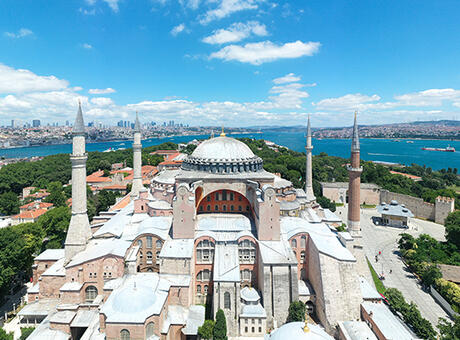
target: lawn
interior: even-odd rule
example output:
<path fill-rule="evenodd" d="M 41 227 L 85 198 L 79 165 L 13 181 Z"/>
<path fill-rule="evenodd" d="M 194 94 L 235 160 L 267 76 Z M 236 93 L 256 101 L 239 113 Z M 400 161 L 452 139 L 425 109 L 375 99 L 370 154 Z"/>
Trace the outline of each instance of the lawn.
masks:
<path fill-rule="evenodd" d="M 372 266 L 369 260 L 367 259 L 366 259 L 375 285 L 377 290 L 379 293 L 384 294 L 384 293 L 386 289 L 384 285 L 380 279 L 379 279 L 378 275 Z"/>

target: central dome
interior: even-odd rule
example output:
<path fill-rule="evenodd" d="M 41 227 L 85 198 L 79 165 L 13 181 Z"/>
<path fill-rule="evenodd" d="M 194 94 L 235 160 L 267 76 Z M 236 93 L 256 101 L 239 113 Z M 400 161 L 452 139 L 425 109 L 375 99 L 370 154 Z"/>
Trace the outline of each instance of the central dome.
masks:
<path fill-rule="evenodd" d="M 212 138 L 205 141 L 198 145 L 194 152 L 183 161 L 182 169 L 225 174 L 232 174 L 246 172 L 255 172 L 263 170 L 262 163 L 262 159 L 256 156 L 246 144 L 233 138 L 221 136 L 220 137 Z"/>
<path fill-rule="evenodd" d="M 203 159 L 224 160 L 240 160 L 251 159 L 255 157 L 254 153 L 251 150 L 246 144 L 233 138 L 225 137 L 221 136 L 221 137 L 212 138 L 201 143 L 195 150 L 190 157 Z"/>

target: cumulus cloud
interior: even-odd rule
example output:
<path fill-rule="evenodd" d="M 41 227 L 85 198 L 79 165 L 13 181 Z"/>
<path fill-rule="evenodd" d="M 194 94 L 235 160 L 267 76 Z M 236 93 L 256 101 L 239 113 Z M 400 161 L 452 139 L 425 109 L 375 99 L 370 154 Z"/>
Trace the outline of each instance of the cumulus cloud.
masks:
<path fill-rule="evenodd" d="M 103 97 L 95 97 L 97 98 L 93 98 L 89 101 L 93 104 L 100 107 L 103 106 L 112 106 L 115 104 L 111 98 Z"/>
<path fill-rule="evenodd" d="M 118 4 L 120 0 L 101 0 L 106 3 L 112 11 L 116 13 L 119 12 L 119 6 Z M 93 6 L 96 5 L 97 0 L 85 0 L 86 2 L 89 6 Z"/>
<path fill-rule="evenodd" d="M 111 88 L 106 88 L 104 89 L 90 89 L 89 88 L 88 93 L 97 95 L 102 94 L 106 94 L 115 93 L 116 91 L 115 89 Z"/>
<path fill-rule="evenodd" d="M 184 31 L 186 27 L 184 23 L 182 23 L 178 25 L 173 28 L 170 33 L 174 36 L 176 36 L 180 33 Z"/>
<path fill-rule="evenodd" d="M 293 73 L 289 73 L 282 77 L 276 78 L 273 81 L 273 83 L 278 84 L 282 84 L 287 83 L 300 81 L 301 78 Z"/>
<path fill-rule="evenodd" d="M 265 25 L 260 23 L 256 21 L 249 21 L 246 23 L 235 23 L 226 29 L 220 29 L 215 31 L 209 36 L 205 37 L 202 41 L 209 44 L 221 44 L 238 42 L 242 40 L 247 38 L 252 35 L 259 36 L 264 36 L 268 35 Z"/>
<path fill-rule="evenodd" d="M 258 8 L 258 3 L 265 1 L 263 0 L 222 0 L 218 1 L 210 1 L 213 2 L 218 2 L 218 6 L 216 8 L 208 10 L 199 20 L 201 24 L 205 25 L 215 20 L 218 20 L 227 17 L 236 12 L 244 10 L 252 10 Z"/>
<path fill-rule="evenodd" d="M 460 100 L 460 90 L 456 90 L 449 88 L 445 89 L 431 89 L 413 93 L 406 94 L 395 96 L 395 99 L 399 101 L 401 105 L 418 106 L 436 106 L 441 105 L 445 101 L 453 101 Z"/>
<path fill-rule="evenodd" d="M 87 43 L 83 43 L 81 46 L 83 47 L 81 48 L 88 49 L 92 49 L 93 47 L 93 46 Z"/>
<path fill-rule="evenodd" d="M 33 35 L 33 31 L 29 30 L 31 29 L 22 28 L 17 32 L 6 32 L 3 34 L 7 37 L 15 39 L 23 38 L 29 36 Z"/>
<path fill-rule="evenodd" d="M 358 94 L 348 94 L 341 97 L 335 98 L 327 98 L 320 101 L 312 104 L 318 109 L 325 110 L 353 110 L 357 109 L 366 103 L 380 101 L 381 97 L 375 94 L 371 96 L 361 94 L 357 93 Z"/>
<path fill-rule="evenodd" d="M 68 81 L 60 79 L 54 76 L 39 76 L 28 70 L 20 69 L 15 69 L 0 63 L 0 93 L 17 93 L 28 92 L 49 91 L 63 89 L 68 86 Z"/>
<path fill-rule="evenodd" d="M 270 41 L 262 41 L 264 42 L 253 43 L 249 43 L 243 46 L 237 45 L 229 45 L 224 47 L 218 51 L 211 54 L 210 56 L 211 60 L 215 58 L 230 61 L 234 60 L 244 63 L 249 63 L 255 65 L 259 65 L 267 62 L 271 62 L 280 59 L 288 59 L 297 58 L 305 56 L 311 56 L 318 52 L 320 46 L 320 42 L 306 42 L 298 41 L 279 45 L 275 44 Z"/>

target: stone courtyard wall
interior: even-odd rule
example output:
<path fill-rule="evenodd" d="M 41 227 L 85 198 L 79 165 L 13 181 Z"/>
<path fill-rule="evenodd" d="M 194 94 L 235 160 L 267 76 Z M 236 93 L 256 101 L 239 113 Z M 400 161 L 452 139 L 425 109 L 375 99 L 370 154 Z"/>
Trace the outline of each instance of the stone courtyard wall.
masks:
<path fill-rule="evenodd" d="M 391 192 L 387 190 L 380 190 L 380 202 L 390 203 L 390 201 L 395 200 L 400 204 L 404 204 L 414 215 L 415 217 L 422 218 L 430 220 L 435 220 L 435 205 L 430 203 L 424 202 L 423 199 L 407 195 Z"/>

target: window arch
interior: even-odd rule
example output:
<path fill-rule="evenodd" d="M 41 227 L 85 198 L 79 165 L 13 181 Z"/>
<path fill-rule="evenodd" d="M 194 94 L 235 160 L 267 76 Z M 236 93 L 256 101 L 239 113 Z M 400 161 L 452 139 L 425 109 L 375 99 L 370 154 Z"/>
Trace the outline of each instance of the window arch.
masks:
<path fill-rule="evenodd" d="M 161 240 L 157 240 L 156 243 L 156 248 L 161 248 L 163 243 L 162 242 Z"/>
<path fill-rule="evenodd" d="M 196 253 L 197 259 L 195 260 L 199 263 L 213 263 L 215 243 L 209 240 L 203 240 L 198 243 L 198 244 L 196 248 Z"/>
<path fill-rule="evenodd" d="M 160 250 L 157 250 L 156 253 L 156 264 L 159 265 L 160 263 L 160 259 L 159 254 L 160 256 Z"/>
<path fill-rule="evenodd" d="M 306 248 L 306 237 L 304 234 L 301 238 L 300 246 L 303 248 Z"/>
<path fill-rule="evenodd" d="M 87 302 L 91 302 L 97 297 L 98 293 L 97 288 L 94 286 L 88 286 L 85 290 L 85 294 L 86 300 Z"/>
<path fill-rule="evenodd" d="M 211 271 L 207 269 L 205 269 L 201 271 L 197 274 L 197 281 L 209 281 L 211 276 Z"/>
<path fill-rule="evenodd" d="M 252 271 L 248 269 L 243 269 L 245 270 L 240 271 L 241 280 L 244 281 L 252 281 Z"/>
<path fill-rule="evenodd" d="M 153 256 L 151 251 L 148 251 L 147 254 L 147 263 L 152 263 L 152 260 Z"/>
<path fill-rule="evenodd" d="M 300 259 L 301 263 L 304 263 L 305 261 L 305 251 L 301 251 Z"/>
<path fill-rule="evenodd" d="M 239 258 L 240 262 L 247 263 L 255 263 L 256 255 L 256 247 L 255 243 L 247 239 L 242 241 L 238 243 L 239 251 Z"/>
<path fill-rule="evenodd" d="M 139 252 L 139 257 L 142 261 L 143 257 L 143 253 L 141 252 Z"/>
<path fill-rule="evenodd" d="M 124 329 L 120 331 L 120 336 L 121 340 L 130 340 L 130 332 L 126 329 Z"/>
<path fill-rule="evenodd" d="M 151 322 L 147 324 L 146 329 L 146 337 L 148 338 L 153 336 L 154 334 L 154 324 L 155 323 Z"/>
<path fill-rule="evenodd" d="M 138 245 L 141 249 L 143 244 L 142 240 L 139 239 L 137 242 Z"/>
<path fill-rule="evenodd" d="M 147 236 L 147 248 L 152 248 L 152 238 L 151 236 Z"/>
<path fill-rule="evenodd" d="M 224 308 L 229 309 L 231 309 L 231 297 L 229 292 L 225 292 L 224 295 Z"/>
<path fill-rule="evenodd" d="M 293 248 L 297 248 L 297 240 L 296 239 L 292 239 L 291 242 L 291 247 Z"/>

